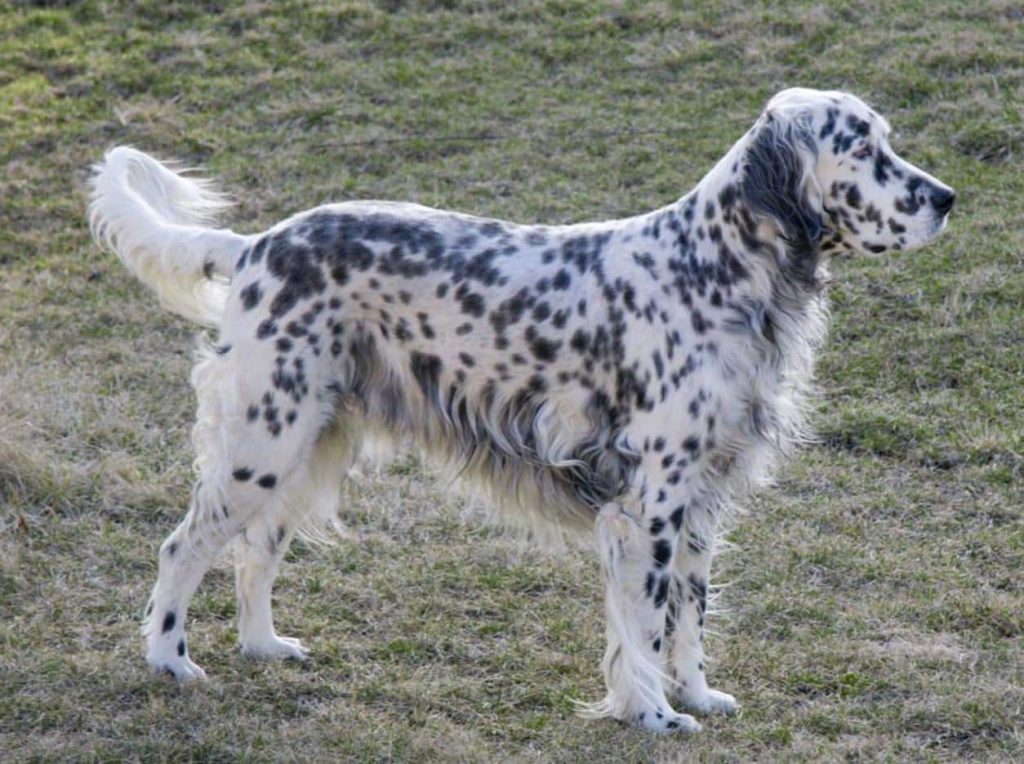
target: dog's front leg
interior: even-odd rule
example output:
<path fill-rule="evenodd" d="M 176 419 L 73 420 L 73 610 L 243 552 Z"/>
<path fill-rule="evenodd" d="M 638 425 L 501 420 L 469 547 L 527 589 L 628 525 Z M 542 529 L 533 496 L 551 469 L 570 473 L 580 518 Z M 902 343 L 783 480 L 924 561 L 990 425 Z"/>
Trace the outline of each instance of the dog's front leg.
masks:
<path fill-rule="evenodd" d="M 608 693 L 604 700 L 586 709 L 587 715 L 608 716 L 635 723 L 662 733 L 677 731 L 691 732 L 701 729 L 699 724 L 691 715 L 676 713 L 665 696 L 664 635 L 667 595 L 675 546 L 675 533 L 655 540 L 649 530 L 650 516 L 645 517 L 645 508 L 642 500 L 626 498 L 608 503 L 602 508 L 597 521 L 598 544 L 605 578 L 608 644 L 603 664 Z"/>
<path fill-rule="evenodd" d="M 670 681 L 665 684 L 668 694 L 684 708 L 701 713 L 733 713 L 738 706 L 732 695 L 709 688 L 706 677 L 703 644 L 714 539 L 712 518 L 697 501 L 682 507 L 682 535 L 674 562 L 674 576 L 669 591 L 666 637 L 668 648 Z"/>

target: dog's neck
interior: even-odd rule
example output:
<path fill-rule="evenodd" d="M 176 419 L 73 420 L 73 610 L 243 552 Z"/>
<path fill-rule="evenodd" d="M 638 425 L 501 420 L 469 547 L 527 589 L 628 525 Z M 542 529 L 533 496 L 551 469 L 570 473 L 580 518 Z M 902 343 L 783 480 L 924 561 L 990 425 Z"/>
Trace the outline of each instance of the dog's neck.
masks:
<path fill-rule="evenodd" d="M 717 280 L 737 284 L 760 271 L 775 288 L 783 287 L 798 301 L 811 299 L 819 294 L 827 274 L 820 239 L 798 236 L 788 237 L 777 222 L 754 211 L 743 197 L 743 178 L 747 150 L 752 135 L 752 131 L 738 141 L 722 159 L 711 169 L 694 189 L 671 207 L 671 215 L 679 223 L 677 258 L 706 270 L 714 269 Z"/>

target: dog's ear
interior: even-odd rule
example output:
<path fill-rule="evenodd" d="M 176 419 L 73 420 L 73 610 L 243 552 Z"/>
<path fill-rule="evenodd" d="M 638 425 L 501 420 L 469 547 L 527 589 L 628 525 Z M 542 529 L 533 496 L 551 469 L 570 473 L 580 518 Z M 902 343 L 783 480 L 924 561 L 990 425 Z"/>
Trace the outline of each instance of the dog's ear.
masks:
<path fill-rule="evenodd" d="M 769 218 L 777 225 L 786 244 L 789 264 L 801 278 L 809 282 L 814 280 L 823 228 L 822 214 L 823 204 L 821 191 L 813 172 L 817 156 L 817 144 L 806 121 L 796 116 L 772 109 L 761 116 L 745 155 L 741 194 L 753 212 Z"/>

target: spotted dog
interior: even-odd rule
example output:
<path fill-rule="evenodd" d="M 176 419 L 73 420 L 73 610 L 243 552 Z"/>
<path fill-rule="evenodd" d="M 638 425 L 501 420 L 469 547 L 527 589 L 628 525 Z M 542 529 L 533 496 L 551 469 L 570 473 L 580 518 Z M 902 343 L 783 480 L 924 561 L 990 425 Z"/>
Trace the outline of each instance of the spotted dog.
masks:
<path fill-rule="evenodd" d="M 734 698 L 707 685 L 702 642 L 716 530 L 731 503 L 765 479 L 773 462 L 804 434 L 802 401 L 826 327 L 824 267 L 834 252 L 875 253 L 918 248 L 941 232 L 954 201 L 953 190 L 894 154 L 886 121 L 853 95 L 792 88 L 775 95 L 757 121 L 690 193 L 666 207 L 628 219 L 561 226 L 521 225 L 407 204 L 371 201 L 327 205 L 295 215 L 261 234 L 243 235 L 209 226 L 223 203 L 211 189 L 128 147 L 110 150 L 94 174 L 91 222 L 95 233 L 171 310 L 218 330 L 191 376 L 199 402 L 194 438 L 198 476 L 187 516 L 159 549 L 159 573 L 144 625 L 150 666 L 184 680 L 205 676 L 188 654 L 184 629 L 189 601 L 214 557 L 230 540 L 236 543 L 240 643 L 244 654 L 269 658 L 305 658 L 300 642 L 275 634 L 270 590 L 282 557 L 299 528 L 335 512 L 342 480 L 370 434 L 417 444 L 487 490 L 499 521 L 527 528 L 536 536 L 596 537 L 605 579 L 608 645 L 603 663 L 608 695 L 585 712 L 627 720 L 658 731 L 699 729 L 694 717 L 676 710 L 731 712 Z"/>

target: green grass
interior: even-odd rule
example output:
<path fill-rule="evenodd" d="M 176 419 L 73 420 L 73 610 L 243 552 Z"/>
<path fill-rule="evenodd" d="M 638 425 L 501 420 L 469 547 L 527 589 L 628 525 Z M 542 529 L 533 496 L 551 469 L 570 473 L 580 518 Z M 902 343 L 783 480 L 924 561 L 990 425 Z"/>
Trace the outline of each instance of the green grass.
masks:
<path fill-rule="evenodd" d="M 0 749 L 11 759 L 538 761 L 1020 760 L 1024 755 L 1024 350 L 1024 17 L 1013 2 L 634 3 L 630 2 L 353 2 L 23 3 L 0 9 Z M 949 232 L 919 254 L 835 262 L 831 340 L 819 364 L 823 395 L 814 418 L 821 442 L 803 452 L 735 523 L 716 580 L 729 581 L 709 644 L 712 681 L 741 699 L 739 717 L 709 720 L 698 737 L 659 739 L 612 722 L 581 722 L 572 701 L 599 698 L 603 628 L 597 562 L 582 553 L 553 558 L 461 519 L 468 507 L 411 458 L 350 487 L 342 514 L 359 543 L 293 548 L 277 589 L 279 628 L 304 638 L 316 655 L 310 666 L 254 664 L 236 654 L 231 576 L 226 564 L 210 573 L 194 604 L 189 645 L 212 681 L 182 689 L 146 674 L 137 624 L 155 573 L 156 547 L 183 512 L 190 481 L 190 326 L 159 311 L 153 299 L 89 239 L 84 213 L 89 165 L 118 142 L 206 168 L 237 198 L 231 227 L 251 232 L 320 201 L 388 197 L 520 220 L 556 222 L 607 218 L 655 208 L 683 195 L 749 125 L 772 92 L 794 84 L 854 90 L 891 119 L 898 150 L 959 190 Z"/>

